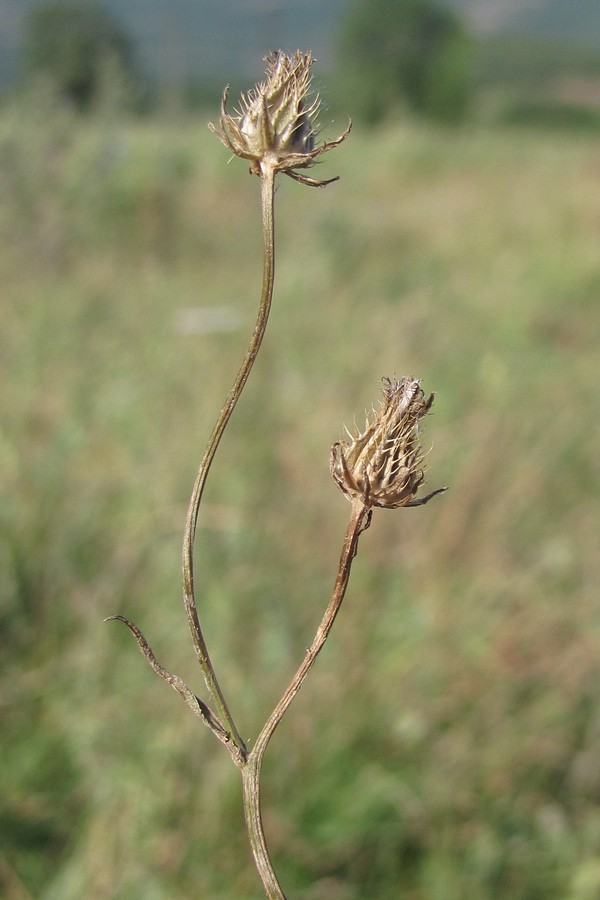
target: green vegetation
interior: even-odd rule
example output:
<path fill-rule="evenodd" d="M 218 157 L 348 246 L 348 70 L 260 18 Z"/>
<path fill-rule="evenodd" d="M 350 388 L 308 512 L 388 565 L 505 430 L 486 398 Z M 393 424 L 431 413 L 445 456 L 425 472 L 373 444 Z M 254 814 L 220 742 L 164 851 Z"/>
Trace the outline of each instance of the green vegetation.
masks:
<path fill-rule="evenodd" d="M 556 129 L 598 131 L 600 127 L 600 106 L 598 102 L 598 87 L 600 83 L 600 56 L 595 48 L 521 35 L 490 38 L 478 42 L 476 56 L 477 108 L 484 118 L 512 124 L 537 125 Z"/>
<path fill-rule="evenodd" d="M 431 0 L 358 0 L 349 13 L 342 29 L 340 63 L 346 74 L 346 93 L 353 98 L 352 108 L 368 122 L 378 122 L 398 105 L 405 106 L 414 113 L 447 123 L 456 123 L 464 118 L 472 93 L 472 52 L 471 41 L 457 16 Z"/>
<path fill-rule="evenodd" d="M 343 180 L 318 196 L 290 182 L 278 187 L 280 265 L 270 333 L 209 481 L 197 553 L 198 599 L 215 664 L 250 743 L 303 654 L 330 592 L 348 510 L 328 471 L 329 447 L 377 396 L 380 375 L 415 374 L 438 395 L 427 434 L 434 443 L 428 486 L 450 485 L 447 494 L 423 510 L 380 512 L 363 538 L 343 611 L 316 669 L 274 739 L 265 762 L 265 823 L 278 872 L 294 898 L 445 900 L 593 900 L 600 891 L 600 625 L 597 542 L 598 300 L 599 292 L 597 142 L 525 128 L 451 131 L 406 122 L 366 134 L 359 128 L 317 175 L 340 174 Z M 158 656 L 201 692 L 180 598 L 180 534 L 198 459 L 253 323 L 260 279 L 257 181 L 232 164 L 202 120 L 168 123 L 74 116 L 49 96 L 26 98 L 0 115 L 3 428 L 0 449 L 2 768 L 0 892 L 9 899 L 261 898 L 243 827 L 238 775 L 220 746 L 148 668 L 126 631 L 102 618 L 121 611 L 151 635 Z M 242 330 L 204 333 L 193 308 L 225 307 Z"/>
<path fill-rule="evenodd" d="M 114 76 L 133 78 L 133 43 L 123 29 L 102 6 L 95 2 L 66 2 L 62 0 L 33 7 L 27 19 L 25 63 L 28 74 L 41 79 L 50 80 L 62 95 L 80 108 L 88 107 L 97 97 L 110 70 Z"/>

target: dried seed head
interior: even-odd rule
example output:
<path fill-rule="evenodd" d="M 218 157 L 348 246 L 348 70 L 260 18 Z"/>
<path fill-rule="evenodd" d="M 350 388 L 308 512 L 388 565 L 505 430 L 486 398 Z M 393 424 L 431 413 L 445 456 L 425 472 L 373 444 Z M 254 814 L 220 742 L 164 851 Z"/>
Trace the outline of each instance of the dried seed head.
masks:
<path fill-rule="evenodd" d="M 398 381 L 383 378 L 383 398 L 380 411 L 374 412 L 372 421 L 367 420 L 364 432 L 350 435 L 350 442 L 340 441 L 333 444 L 331 456 L 331 470 L 335 481 L 350 500 L 359 499 L 369 507 L 395 508 L 422 505 L 446 488 L 437 490 L 423 498 L 416 499 L 417 492 L 424 480 L 423 453 L 419 441 L 419 422 L 430 409 L 434 398 L 433 393 L 426 399 L 418 381 L 411 377 L 405 377 Z"/>
<path fill-rule="evenodd" d="M 296 53 L 292 58 L 283 53 L 276 53 L 266 57 L 267 68 L 265 81 L 261 83 L 242 100 L 243 114 L 239 121 L 239 132 L 243 137 L 250 152 L 258 156 L 269 151 L 279 155 L 310 152 L 314 147 L 314 133 L 311 118 L 316 119 L 319 107 L 318 97 L 307 107 L 311 77 L 310 72 L 312 61 L 310 54 Z"/>
<path fill-rule="evenodd" d="M 291 56 L 277 50 L 266 57 L 266 78 L 241 98 L 240 111 L 233 116 L 226 112 L 228 89 L 225 90 L 221 107 L 221 132 L 213 125 L 209 126 L 234 154 L 250 161 L 250 173 L 261 175 L 267 167 L 276 172 L 283 172 L 296 180 L 311 186 L 322 186 L 336 180 L 319 181 L 297 173 L 293 169 L 310 167 L 317 156 L 342 142 L 350 131 L 350 126 L 338 139 L 315 146 L 320 99 L 310 93 L 312 57 L 310 52 L 302 53 L 298 50 Z"/>

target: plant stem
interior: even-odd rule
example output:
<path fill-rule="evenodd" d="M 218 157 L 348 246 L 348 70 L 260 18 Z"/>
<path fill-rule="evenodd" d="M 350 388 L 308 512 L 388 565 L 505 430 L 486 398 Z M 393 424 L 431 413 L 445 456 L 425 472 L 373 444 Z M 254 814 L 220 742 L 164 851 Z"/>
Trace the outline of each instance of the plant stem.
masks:
<path fill-rule="evenodd" d="M 182 556 L 183 592 L 185 610 L 197 658 L 202 669 L 208 690 L 213 699 L 221 723 L 229 731 L 231 739 L 244 758 L 246 754 L 245 745 L 236 727 L 216 677 L 199 621 L 194 589 L 193 551 L 200 503 L 208 474 L 221 438 L 250 373 L 264 336 L 270 310 L 274 283 L 274 184 L 275 174 L 272 168 L 265 167 L 261 174 L 261 198 L 263 229 L 263 281 L 257 319 L 247 352 L 211 435 L 198 470 L 191 497 L 185 525 Z"/>
<path fill-rule="evenodd" d="M 260 810 L 260 781 L 262 760 L 271 737 L 311 669 L 330 632 L 346 592 L 353 560 L 356 555 L 360 534 L 369 524 L 370 508 L 357 498 L 352 504 L 352 510 L 345 536 L 336 580 L 331 598 L 312 643 L 301 665 L 264 726 L 242 770 L 245 818 L 254 859 L 268 898 L 272 900 L 286 900 L 272 866 L 266 844 Z"/>

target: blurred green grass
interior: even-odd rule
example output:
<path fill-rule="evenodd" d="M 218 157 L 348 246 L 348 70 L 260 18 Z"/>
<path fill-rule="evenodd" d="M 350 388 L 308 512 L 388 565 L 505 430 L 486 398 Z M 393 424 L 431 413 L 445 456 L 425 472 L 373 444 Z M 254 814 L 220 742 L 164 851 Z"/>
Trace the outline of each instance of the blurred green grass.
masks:
<path fill-rule="evenodd" d="M 448 483 L 450 491 L 422 511 L 377 512 L 361 546 L 345 607 L 315 671 L 273 741 L 264 765 L 265 822 L 278 872 L 290 896 L 308 899 L 404 898 L 408 900 L 594 898 L 600 893 L 600 557 L 597 551 L 600 150 L 594 137 L 505 127 L 448 131 L 406 122 L 352 137 L 318 169 L 341 174 L 341 182 L 317 193 L 283 180 L 277 193 L 278 263 L 274 309 L 264 349 L 213 469 L 201 518 L 197 556 L 200 611 L 218 672 L 244 735 L 251 741 L 303 655 L 330 592 L 349 508 L 328 475 L 328 448 L 377 398 L 381 375 L 413 374 L 438 395 L 428 427 L 430 487 Z M 164 664 L 202 690 L 180 602 L 179 541 L 196 465 L 252 329 L 261 273 L 258 186 L 197 120 L 131 120 L 107 115 L 78 120 L 51 99 L 36 96 L 0 111 L 2 436 L 0 446 L 2 779 L 0 885 L 7 898 L 260 898 L 243 828 L 238 777 L 222 749 L 148 669 L 125 630 L 101 619 L 119 611 L 139 623 Z M 238 317 L 240 329 L 206 334 L 184 327 L 188 310 L 217 306 Z"/>

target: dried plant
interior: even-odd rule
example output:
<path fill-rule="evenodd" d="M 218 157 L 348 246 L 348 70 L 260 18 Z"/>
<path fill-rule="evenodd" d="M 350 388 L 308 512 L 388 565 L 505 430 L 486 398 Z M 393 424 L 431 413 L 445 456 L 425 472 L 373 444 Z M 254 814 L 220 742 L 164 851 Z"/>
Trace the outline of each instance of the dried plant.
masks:
<path fill-rule="evenodd" d="M 349 133 L 351 126 L 335 140 L 315 146 L 320 105 L 318 96 L 312 97 L 310 92 L 312 59 L 310 52 L 303 54 L 298 51 L 291 57 L 281 52 L 270 54 L 265 60 L 267 64 L 266 79 L 241 98 L 240 111 L 233 117 L 226 112 L 228 92 L 226 87 L 221 105 L 220 132 L 213 126 L 209 126 L 234 154 L 250 161 L 250 172 L 267 180 L 279 171 L 308 186 L 324 186 L 339 179 L 319 181 L 297 173 L 294 169 L 311 167 L 318 156 L 342 143 Z"/>
<path fill-rule="evenodd" d="M 336 140 L 316 144 L 320 99 L 311 93 L 312 54 L 297 52 L 290 56 L 280 51 L 266 56 L 266 78 L 240 100 L 240 108 L 233 116 L 227 112 L 228 89 L 224 90 L 219 129 L 209 126 L 232 153 L 250 162 L 250 173 L 260 177 L 263 227 L 263 280 L 257 320 L 246 355 L 211 435 L 196 476 L 185 525 L 182 559 L 184 605 L 196 655 L 202 670 L 211 703 L 205 703 L 177 676 L 167 671 L 158 661 L 140 629 L 123 615 L 110 616 L 127 624 L 140 649 L 156 673 L 178 691 L 190 708 L 227 748 L 242 774 L 245 819 L 255 863 L 268 898 L 285 898 L 269 857 L 261 820 L 260 779 L 263 756 L 275 729 L 310 671 L 327 638 L 344 597 L 361 533 L 370 525 L 373 508 L 413 507 L 425 504 L 444 487 L 421 498 L 417 494 L 424 481 L 423 453 L 419 441 L 419 423 L 432 406 L 433 394 L 426 399 L 418 380 L 407 376 L 398 381 L 384 378 L 382 407 L 366 422 L 365 430 L 333 445 L 331 453 L 331 475 L 352 504 L 332 595 L 312 643 L 294 677 L 262 729 L 252 749 L 248 750 L 234 721 L 215 673 L 200 624 L 195 596 L 193 558 L 198 513 L 206 480 L 220 441 L 257 356 L 266 329 L 273 292 L 275 264 L 274 237 L 274 188 L 276 175 L 280 172 L 307 186 L 322 187 L 338 179 L 317 180 L 297 171 L 311 168 L 318 156 L 340 145 L 350 133 L 351 124 Z"/>

